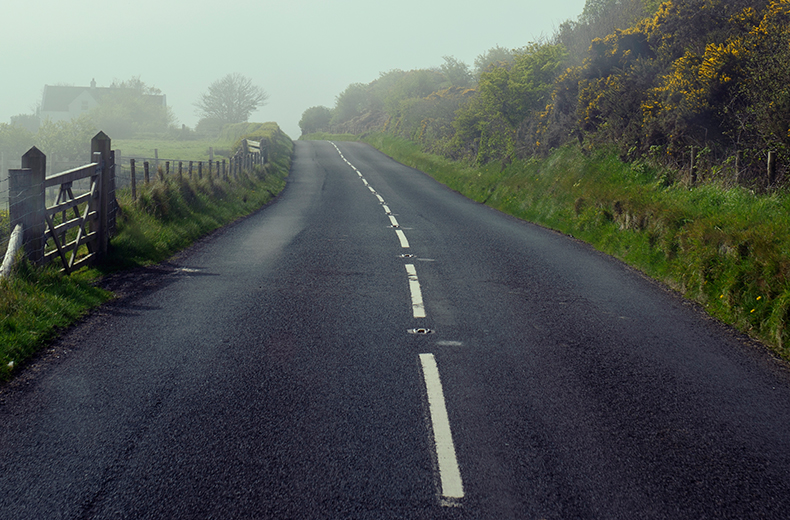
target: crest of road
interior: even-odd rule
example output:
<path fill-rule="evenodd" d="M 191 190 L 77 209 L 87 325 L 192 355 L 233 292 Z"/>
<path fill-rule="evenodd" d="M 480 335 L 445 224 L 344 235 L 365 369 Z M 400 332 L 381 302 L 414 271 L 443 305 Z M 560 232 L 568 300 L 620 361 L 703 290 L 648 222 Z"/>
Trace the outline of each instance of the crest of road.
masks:
<path fill-rule="evenodd" d="M 273 204 L 205 239 L 162 266 L 141 271 L 135 286 L 61 336 L 41 359 L 0 390 L 0 519 L 98 518 L 499 518 L 783 518 L 790 509 L 790 378 L 784 365 L 659 285 L 576 240 L 509 217 L 468 200 L 362 143 L 297 142 L 288 185 Z"/>

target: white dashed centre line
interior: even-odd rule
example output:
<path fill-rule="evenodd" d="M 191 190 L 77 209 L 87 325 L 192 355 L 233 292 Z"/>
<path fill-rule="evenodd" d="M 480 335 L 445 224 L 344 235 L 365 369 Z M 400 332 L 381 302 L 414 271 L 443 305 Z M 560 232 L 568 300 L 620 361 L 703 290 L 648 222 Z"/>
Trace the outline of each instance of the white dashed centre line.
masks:
<path fill-rule="evenodd" d="M 463 485 L 452 436 L 441 382 L 437 365 L 433 354 L 419 354 L 427 392 L 431 422 L 435 445 L 441 489 L 440 493 L 443 498 L 450 499 L 460 499 L 464 497 Z"/>
<path fill-rule="evenodd" d="M 398 229 L 396 232 L 402 248 L 409 248 L 410 246 L 408 241 L 403 231 Z"/>
<path fill-rule="evenodd" d="M 426 387 L 431 425 L 434 439 L 440 484 L 439 493 L 442 499 L 442 505 L 457 506 L 459 500 L 464 497 L 463 485 L 454 447 L 444 395 L 437 365 L 433 354 L 419 354 Z M 413 264 L 406 264 L 414 318 L 426 318 L 426 313 L 416 269 Z M 355 166 L 345 158 L 336 145 L 332 143 L 342 159 L 356 172 L 366 186 L 378 199 L 394 228 L 400 228 L 399 224 L 381 195 L 377 193 Z M 402 248 L 411 247 L 402 229 L 395 229 Z M 447 342 L 454 345 L 461 342 Z"/>
<path fill-rule="evenodd" d="M 405 266 L 408 276 L 412 302 L 413 318 L 426 318 L 426 313 L 421 292 L 421 290 L 415 267 L 413 264 L 406 264 Z"/>

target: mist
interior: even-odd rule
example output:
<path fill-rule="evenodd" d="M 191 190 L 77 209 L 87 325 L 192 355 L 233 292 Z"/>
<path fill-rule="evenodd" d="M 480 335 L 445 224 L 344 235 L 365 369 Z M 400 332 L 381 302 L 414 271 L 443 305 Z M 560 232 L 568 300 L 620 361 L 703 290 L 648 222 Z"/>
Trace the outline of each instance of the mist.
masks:
<path fill-rule="evenodd" d="M 560 0 L 553 2 L 492 0 L 484 3 L 404 1 L 384 4 L 361 0 L 269 2 L 242 0 L 229 5 L 200 0 L 186 4 L 169 0 L 108 1 L 101 3 L 76 0 L 66 3 L 53 0 L 33 0 L 4 6 L 5 27 L 0 33 L 0 72 L 0 122 L 8 122 L 13 115 L 35 113 L 45 84 L 87 86 L 94 79 L 98 86 L 109 86 L 112 82 L 138 76 L 146 84 L 162 90 L 178 124 L 194 128 L 199 118 L 193 105 L 212 82 L 230 73 L 244 74 L 269 94 L 268 103 L 250 116 L 250 121 L 276 121 L 292 139 L 300 135 L 298 122 L 304 109 L 319 105 L 334 107 L 335 97 L 353 82 L 369 82 L 388 70 L 438 67 L 447 55 L 471 65 L 477 56 L 493 46 L 516 48 L 552 35 L 555 28 L 563 21 L 576 18 L 582 11 L 586 0 Z"/>

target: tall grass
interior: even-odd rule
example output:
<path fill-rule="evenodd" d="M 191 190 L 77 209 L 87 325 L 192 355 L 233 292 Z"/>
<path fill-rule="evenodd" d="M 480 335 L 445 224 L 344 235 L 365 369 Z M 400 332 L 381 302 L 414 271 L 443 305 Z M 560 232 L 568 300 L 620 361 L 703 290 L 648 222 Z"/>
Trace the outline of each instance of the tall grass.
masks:
<path fill-rule="evenodd" d="M 504 168 L 500 164 L 474 168 L 422 152 L 417 145 L 385 134 L 369 134 L 364 140 L 403 163 L 421 170 L 470 198 L 515 216 L 570 234 L 664 282 L 705 307 L 710 314 L 770 345 L 785 358 L 790 359 L 790 198 L 785 191 L 766 194 L 756 194 L 743 188 L 712 184 L 692 188 L 669 181 L 672 172 L 660 171 L 643 164 L 630 165 L 620 161 L 615 153 L 604 151 L 587 157 L 575 146 L 563 147 L 545 160 L 516 161 Z"/>
<path fill-rule="evenodd" d="M 119 233 L 113 238 L 109 264 L 113 268 L 126 268 L 136 265 L 160 262 L 210 232 L 259 208 L 271 200 L 285 185 L 285 171 L 269 166 L 256 168 L 252 171 L 228 182 L 205 178 L 199 180 L 173 177 L 147 185 L 140 186 L 138 190 L 138 200 L 134 203 L 129 192 L 122 192 L 118 198 L 122 211 L 118 219 Z"/>

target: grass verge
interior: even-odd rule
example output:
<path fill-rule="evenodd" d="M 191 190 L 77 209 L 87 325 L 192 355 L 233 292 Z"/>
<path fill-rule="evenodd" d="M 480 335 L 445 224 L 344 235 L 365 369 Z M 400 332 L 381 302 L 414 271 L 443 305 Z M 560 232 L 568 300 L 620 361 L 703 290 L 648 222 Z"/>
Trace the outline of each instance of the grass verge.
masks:
<path fill-rule="evenodd" d="M 256 138 L 266 137 L 272 145 L 269 163 L 228 181 L 217 179 L 179 179 L 175 177 L 139 186 L 137 201 L 132 201 L 130 191 L 121 191 L 117 194 L 120 210 L 117 220 L 117 231 L 111 242 L 111 251 L 105 261 L 96 267 L 83 269 L 69 276 L 61 276 L 56 265 L 36 268 L 25 262 L 19 262 L 11 278 L 0 281 L 0 380 L 7 380 L 19 367 L 62 329 L 114 295 L 97 286 L 102 276 L 114 271 L 160 262 L 214 230 L 255 211 L 271 200 L 283 189 L 290 166 L 293 143 L 275 124 L 259 125 L 256 131 Z"/>
<path fill-rule="evenodd" d="M 790 360 L 790 198 L 785 191 L 759 195 L 743 188 L 711 184 L 690 189 L 682 184 L 671 182 L 671 173 L 652 169 L 644 164 L 625 164 L 615 154 L 604 151 L 587 157 L 575 146 L 563 147 L 545 160 L 516 161 L 504 168 L 499 164 L 475 168 L 422 152 L 417 144 L 380 133 L 366 135 L 363 140 L 406 165 L 422 170 L 463 195 L 517 217 L 572 235 L 660 280 L 705 307 L 709 314 L 767 344 L 786 360 Z"/>

